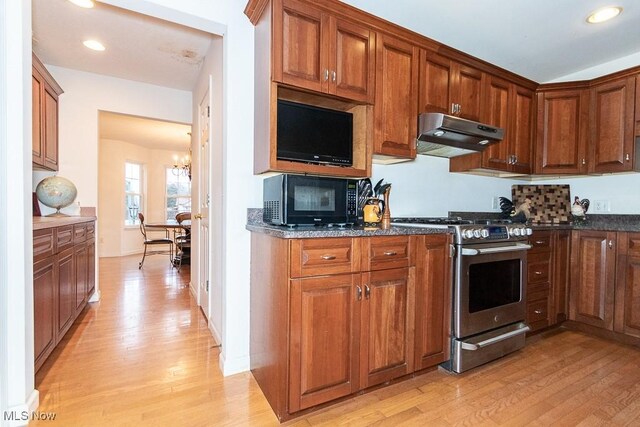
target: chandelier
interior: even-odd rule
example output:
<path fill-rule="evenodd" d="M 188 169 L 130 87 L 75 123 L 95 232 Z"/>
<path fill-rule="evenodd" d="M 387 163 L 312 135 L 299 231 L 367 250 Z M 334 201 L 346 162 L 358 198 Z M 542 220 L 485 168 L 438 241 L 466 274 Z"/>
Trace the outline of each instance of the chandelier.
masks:
<path fill-rule="evenodd" d="M 174 162 L 172 170 L 173 174 L 177 176 L 181 175 L 186 176 L 191 180 L 191 150 L 189 153 L 183 157 L 184 158 L 179 159 L 178 155 L 174 155 Z"/>

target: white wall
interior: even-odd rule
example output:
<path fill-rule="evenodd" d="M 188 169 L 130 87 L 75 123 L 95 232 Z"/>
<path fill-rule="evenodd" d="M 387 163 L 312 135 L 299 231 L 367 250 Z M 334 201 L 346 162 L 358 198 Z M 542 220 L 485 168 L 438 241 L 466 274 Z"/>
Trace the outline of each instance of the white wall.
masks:
<path fill-rule="evenodd" d="M 99 164 L 98 245 L 100 257 L 115 257 L 143 253 L 143 239 L 138 226 L 124 226 L 124 209 L 125 199 L 124 195 L 125 181 L 124 173 L 126 161 L 142 164 L 144 173 L 143 181 L 144 195 L 142 212 L 145 216 L 145 221 L 149 223 L 165 222 L 165 173 L 166 167 L 171 166 L 175 154 L 183 156 L 184 152 L 156 149 L 152 149 L 123 141 L 100 139 Z M 150 232 L 150 237 L 164 237 L 164 232 Z"/>
<path fill-rule="evenodd" d="M 503 196 L 510 197 L 513 180 L 456 173 L 449 173 L 449 159 L 418 155 L 415 161 L 390 165 L 373 165 L 372 181 L 374 185 L 378 180 L 383 178 L 392 184 L 389 203 L 392 216 L 446 216 L 449 211 L 492 211 L 492 199 L 496 196 Z"/>

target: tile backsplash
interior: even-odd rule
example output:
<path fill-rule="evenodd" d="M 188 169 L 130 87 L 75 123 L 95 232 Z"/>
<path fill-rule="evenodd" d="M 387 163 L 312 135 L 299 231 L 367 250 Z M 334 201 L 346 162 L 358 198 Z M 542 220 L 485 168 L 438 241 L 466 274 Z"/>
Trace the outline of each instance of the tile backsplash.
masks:
<path fill-rule="evenodd" d="M 532 205 L 530 210 L 532 223 L 553 223 L 557 224 L 570 223 L 572 219 L 571 212 L 570 189 L 570 185 L 512 185 L 512 200 L 515 206 L 519 206 L 527 197 L 531 199 Z"/>

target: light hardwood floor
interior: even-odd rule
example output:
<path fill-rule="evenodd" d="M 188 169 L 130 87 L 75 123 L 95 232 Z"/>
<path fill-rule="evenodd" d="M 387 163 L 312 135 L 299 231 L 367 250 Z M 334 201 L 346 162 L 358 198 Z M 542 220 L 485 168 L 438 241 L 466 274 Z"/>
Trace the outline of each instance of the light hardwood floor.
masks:
<path fill-rule="evenodd" d="M 223 379 L 218 368 L 219 352 L 188 289 L 188 268 L 177 274 L 163 257 L 149 257 L 142 271 L 137 269 L 138 257 L 101 259 L 100 268 L 101 301 L 89 307 L 37 375 L 36 385 L 41 394 L 39 412 L 56 412 L 56 421 L 33 422 L 35 426 L 131 426 L 146 425 L 157 426 L 278 425 L 277 421 L 252 376 L 246 373 Z M 558 330 L 530 340 L 524 350 L 462 375 L 434 371 L 357 397 L 286 423 L 294 426 L 373 425 L 386 426 L 519 425 L 640 425 L 640 350 L 570 331 Z"/>

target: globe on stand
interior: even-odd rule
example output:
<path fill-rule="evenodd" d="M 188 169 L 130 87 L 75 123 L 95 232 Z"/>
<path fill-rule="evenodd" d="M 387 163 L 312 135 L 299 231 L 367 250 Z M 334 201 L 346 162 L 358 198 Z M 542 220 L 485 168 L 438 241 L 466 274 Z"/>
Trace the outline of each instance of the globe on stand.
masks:
<path fill-rule="evenodd" d="M 39 201 L 49 207 L 56 209 L 56 212 L 46 216 L 55 217 L 63 217 L 68 216 L 60 212 L 61 209 L 73 203 L 77 195 L 77 190 L 74 184 L 68 179 L 58 176 L 52 176 L 44 179 L 36 186 L 36 195 Z"/>

